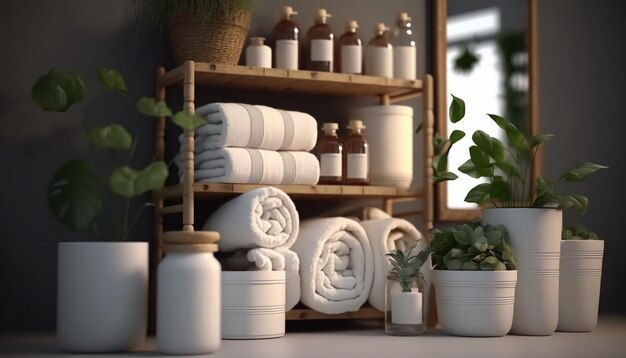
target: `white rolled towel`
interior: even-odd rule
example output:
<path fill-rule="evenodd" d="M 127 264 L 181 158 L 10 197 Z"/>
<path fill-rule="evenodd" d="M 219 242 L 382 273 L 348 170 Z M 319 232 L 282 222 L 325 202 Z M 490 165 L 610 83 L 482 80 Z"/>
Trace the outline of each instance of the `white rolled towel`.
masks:
<path fill-rule="evenodd" d="M 329 314 L 336 314 L 358 310 L 368 298 L 372 283 L 374 271 L 372 252 L 364 229 L 355 221 L 341 217 L 312 219 L 301 222 L 300 233 L 292 248 L 300 258 L 301 302 L 316 311 Z"/>
<path fill-rule="evenodd" d="M 270 249 L 264 248 L 256 248 L 248 251 L 247 255 L 247 259 L 255 265 L 256 269 L 270 271 L 285 271 L 286 275 L 286 311 L 290 311 L 300 300 L 301 295 L 300 290 L 299 259 L 296 253 L 285 248 Z"/>
<path fill-rule="evenodd" d="M 213 149 L 225 147 L 241 147 L 289 151 L 309 151 L 314 148 L 317 140 L 317 122 L 311 115 L 302 112 L 281 110 L 266 106 L 235 103 L 212 103 L 196 109 L 196 114 L 205 118 L 208 123 L 196 129 L 195 133 L 198 141 L 202 142 L 201 149 Z"/>
<path fill-rule="evenodd" d="M 268 248 L 276 248 L 281 247 L 289 249 L 297 238 L 299 230 L 299 217 L 294 204 L 287 194 L 281 190 L 273 187 L 263 187 L 242 194 L 220 206 L 206 221 L 203 226 L 203 230 L 216 231 L 220 232 L 219 251 L 233 251 L 238 249 L 263 247 Z"/>
<path fill-rule="evenodd" d="M 318 160 L 313 154 L 306 152 L 290 151 L 282 152 L 245 148 L 223 148 L 204 151 L 195 156 L 195 182 L 204 182 L 237 183 L 262 184 L 300 184 L 313 185 L 317 183 L 320 169 Z M 179 169 L 179 176 L 182 181 L 182 164 L 178 155 L 177 162 Z"/>
<path fill-rule="evenodd" d="M 396 249 L 405 250 L 417 243 L 416 253 L 424 249 L 426 246 L 425 240 L 420 240 L 424 237 L 411 223 L 403 219 L 393 218 L 386 218 L 382 219 L 364 221 L 360 222 L 368 237 L 372 249 L 375 268 L 372 287 L 370 292 L 368 301 L 372 307 L 380 311 L 385 311 L 385 289 L 386 275 L 392 267 L 386 254 Z"/>

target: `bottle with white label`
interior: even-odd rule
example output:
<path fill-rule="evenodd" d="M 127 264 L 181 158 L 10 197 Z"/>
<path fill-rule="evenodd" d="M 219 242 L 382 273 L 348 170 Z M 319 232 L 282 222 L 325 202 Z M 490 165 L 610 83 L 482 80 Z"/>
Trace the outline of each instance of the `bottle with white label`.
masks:
<path fill-rule="evenodd" d="M 344 184 L 349 185 L 369 185 L 369 165 L 368 144 L 366 140 L 362 135 L 362 131 L 365 127 L 361 120 L 350 120 L 349 124 L 347 127 L 350 131 L 349 135 L 344 141 L 344 153 L 345 177 Z"/>
<path fill-rule="evenodd" d="M 416 41 L 416 34 L 412 28 L 411 17 L 409 17 L 407 13 L 403 12 L 397 16 L 397 28 L 392 39 L 393 51 L 393 64 L 394 78 L 397 78 L 409 80 L 416 80 L 416 60 L 417 56 Z"/>
<path fill-rule="evenodd" d="M 275 26 L 273 30 L 273 36 L 275 39 L 275 68 L 294 70 L 298 70 L 299 52 L 299 45 L 298 41 L 299 33 L 299 28 L 296 22 L 291 19 L 292 16 L 299 14 L 290 6 L 284 6 L 282 9 L 282 18 Z"/>
<path fill-rule="evenodd" d="M 246 66 L 256 67 L 271 68 L 271 48 L 263 43 L 266 38 L 260 37 L 252 37 L 250 45 L 246 49 Z"/>
<path fill-rule="evenodd" d="M 327 18 L 331 18 L 331 14 L 327 13 L 325 9 L 318 9 L 315 18 L 315 24 L 308 30 L 307 34 L 309 54 L 307 70 L 316 71 L 333 72 L 333 42 L 334 36 L 329 25 L 327 23 Z"/>
<path fill-rule="evenodd" d="M 324 123 L 322 128 L 323 134 L 318 143 L 317 148 L 317 152 L 320 163 L 320 178 L 317 184 L 323 184 L 338 185 L 342 184 L 343 177 L 342 175 L 343 167 L 342 163 L 343 157 L 343 146 L 337 135 L 338 123 Z"/>
<path fill-rule="evenodd" d="M 365 74 L 367 75 L 385 77 L 389 78 L 393 77 L 393 55 L 392 46 L 387 39 L 384 32 L 390 30 L 382 23 L 377 23 L 374 27 L 374 36 L 369 42 L 366 50 L 365 67 Z"/>
<path fill-rule="evenodd" d="M 358 25 L 357 21 L 351 20 L 346 23 L 346 32 L 338 39 L 336 53 L 337 58 L 335 62 L 336 66 L 336 72 L 352 74 L 362 74 L 362 44 L 361 40 L 356 32 Z"/>

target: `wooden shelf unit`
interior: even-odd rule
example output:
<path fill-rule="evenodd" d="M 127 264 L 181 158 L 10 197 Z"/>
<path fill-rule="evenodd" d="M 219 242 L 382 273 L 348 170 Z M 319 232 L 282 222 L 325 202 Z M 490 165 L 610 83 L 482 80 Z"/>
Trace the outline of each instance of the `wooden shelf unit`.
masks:
<path fill-rule="evenodd" d="M 197 87 L 208 88 L 232 88 L 253 91 L 297 92 L 313 94 L 378 97 L 381 104 L 390 104 L 423 95 L 423 114 L 422 131 L 424 147 L 423 179 L 421 187 L 406 189 L 376 186 L 320 185 L 273 185 L 295 198 L 365 199 L 382 198 L 385 211 L 392 214 L 393 202 L 422 199 L 424 209 L 420 211 L 426 231 L 432 227 L 433 218 L 432 161 L 433 152 L 431 143 L 434 130 L 433 102 L 433 79 L 429 74 L 422 80 L 404 80 L 358 75 L 292 70 L 270 69 L 186 61 L 183 65 L 168 71 L 161 67 L 156 70 L 156 99 L 166 101 L 166 88 L 182 84 L 183 96 L 183 111 L 195 112 L 195 92 Z M 190 150 L 184 154 L 185 168 L 181 184 L 170 186 L 154 198 L 155 206 L 155 229 L 156 263 L 162 258 L 163 228 L 163 216 L 182 213 L 182 234 L 194 235 L 194 200 L 239 194 L 267 185 L 215 183 L 193 183 L 193 170 L 195 141 L 193 130 L 184 133 L 185 146 Z M 382 318 L 384 314 L 369 307 L 365 307 L 358 311 L 335 315 L 327 315 L 308 309 L 297 308 L 287 313 L 287 319 L 327 319 Z M 158 118 L 155 132 L 155 153 L 158 160 L 165 160 L 165 118 Z M 167 199 L 168 206 L 163 206 Z"/>

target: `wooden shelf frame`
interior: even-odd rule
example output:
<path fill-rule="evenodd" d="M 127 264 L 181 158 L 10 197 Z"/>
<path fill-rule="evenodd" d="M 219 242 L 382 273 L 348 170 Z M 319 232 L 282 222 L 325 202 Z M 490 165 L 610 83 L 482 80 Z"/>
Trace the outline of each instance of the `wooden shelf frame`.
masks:
<path fill-rule="evenodd" d="M 427 74 L 423 80 L 404 80 L 369 76 L 307 71 L 280 70 L 187 61 L 182 65 L 167 72 L 162 66 L 156 70 L 156 100 L 165 101 L 167 87 L 183 85 L 183 110 L 191 113 L 195 112 L 195 87 L 230 88 L 255 91 L 295 92 L 330 95 L 379 97 L 381 104 L 386 105 L 416 97 L 423 96 L 423 117 L 422 128 L 424 158 L 422 188 L 401 189 L 393 187 L 328 185 L 274 185 L 293 197 L 342 198 L 383 198 L 385 211 L 392 214 L 393 202 L 422 199 L 424 208 L 420 211 L 426 231 L 433 226 L 433 206 L 432 159 L 433 155 L 432 142 L 434 131 L 434 116 L 433 77 Z M 163 221 L 165 215 L 182 213 L 182 233 L 194 234 L 194 198 L 206 198 L 217 194 L 228 195 L 243 193 L 267 185 L 212 183 L 194 183 L 194 152 L 195 146 L 194 131 L 185 131 L 184 136 L 185 147 L 189 150 L 183 154 L 184 167 L 181 184 L 168 187 L 153 198 L 155 205 L 155 262 L 159 262 L 162 257 L 162 248 L 164 233 Z M 308 309 L 294 309 L 287 314 L 287 319 L 325 319 L 380 318 L 383 314 L 368 306 L 359 311 L 335 315 L 327 315 Z M 165 118 L 157 118 L 155 132 L 155 155 L 158 160 L 165 160 Z M 179 199 L 182 203 L 164 207 L 166 200 Z"/>

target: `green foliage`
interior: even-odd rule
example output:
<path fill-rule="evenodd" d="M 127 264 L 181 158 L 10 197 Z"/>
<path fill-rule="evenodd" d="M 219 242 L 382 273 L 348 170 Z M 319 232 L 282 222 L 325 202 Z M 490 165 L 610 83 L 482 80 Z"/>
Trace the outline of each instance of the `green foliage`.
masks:
<path fill-rule="evenodd" d="M 597 240 L 599 239 L 596 233 L 588 230 L 584 225 L 580 224 L 576 224 L 574 225 L 567 225 L 563 228 L 562 235 L 562 240 Z"/>
<path fill-rule="evenodd" d="M 176 15 L 186 12 L 191 12 L 198 19 L 204 22 L 208 22 L 221 19 L 227 20 L 231 20 L 238 11 L 242 10 L 251 11 L 257 0 L 132 0 L 131 5 L 132 9 L 136 16 L 143 21 L 149 24 L 158 26 L 162 28 L 166 27 Z"/>
<path fill-rule="evenodd" d="M 484 271 L 501 270 L 516 270 L 517 263 L 510 245 L 506 228 L 500 225 L 494 227 L 490 225 L 482 225 L 479 221 L 469 224 L 464 224 L 443 230 L 435 229 L 430 230 L 432 239 L 428 249 L 432 254 L 433 269 L 444 270 L 480 270 Z"/>
<path fill-rule="evenodd" d="M 51 212 L 64 226 L 74 230 L 91 228 L 97 232 L 97 221 L 102 209 L 102 196 L 99 189 L 102 182 L 93 166 L 84 160 L 75 159 L 67 162 L 57 169 L 48 187 L 48 201 Z M 145 202 L 133 220 L 129 222 L 129 199 L 144 194 L 149 191 L 162 189 L 168 173 L 167 165 L 160 160 L 149 164 L 143 169 L 137 170 L 124 165 L 114 169 L 108 181 L 110 191 L 123 197 L 124 202 L 119 203 L 116 222 L 120 225 L 115 229 L 118 239 L 126 239 L 140 211 L 151 204 Z M 45 111 L 65 112 L 85 97 L 85 87 L 79 75 L 59 69 L 54 69 L 38 79 L 34 85 L 31 93 L 32 101 Z M 87 138 L 94 146 L 105 149 L 130 151 L 131 157 L 134 141 L 129 132 L 120 124 L 111 124 L 103 127 L 87 129 Z M 164 102 L 143 98 L 138 101 L 137 105 L 141 113 L 154 117 L 168 117 L 181 116 L 193 119 L 188 121 L 174 120 L 185 130 L 192 130 L 206 122 L 200 117 L 180 112 L 173 116 L 171 111 Z M 103 89 L 120 93 L 126 98 L 131 98 L 122 75 L 117 70 L 102 68 L 98 70 L 98 79 Z"/>
<path fill-rule="evenodd" d="M 535 186 L 530 183 L 530 165 L 540 146 L 547 140 L 552 138 L 553 134 L 539 134 L 529 139 L 512 123 L 503 117 L 493 114 L 488 114 L 492 121 L 506 133 L 508 145 L 480 130 L 472 134 L 473 145 L 469 148 L 469 158 L 457 170 L 474 178 L 486 178 L 490 182 L 478 184 L 467 193 L 464 201 L 480 204 L 491 202 L 494 206 L 509 207 L 554 207 L 561 208 L 574 207 L 583 215 L 588 207 L 588 200 L 584 195 L 557 194 L 556 189 L 560 182 L 581 182 L 597 171 L 609 167 L 593 163 L 587 162 L 564 173 L 557 182 L 551 182 L 540 177 Z M 457 179 L 456 174 L 447 171 L 447 157 L 452 145 L 466 134 L 461 131 L 456 130 L 451 133 L 449 140 L 436 135 L 433 141 L 435 154 L 433 158 L 434 182 Z M 465 116 L 465 101 L 453 95 L 449 113 L 452 123 L 460 121 Z"/>
<path fill-rule="evenodd" d="M 399 249 L 394 250 L 385 255 L 390 257 L 389 258 L 392 267 L 387 277 L 400 283 L 403 292 L 411 292 L 411 278 L 415 277 L 418 274 L 421 267 L 427 259 L 430 253 L 428 250 L 424 250 L 416 254 L 415 251 L 417 246 L 415 245 L 403 251 Z"/>

